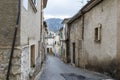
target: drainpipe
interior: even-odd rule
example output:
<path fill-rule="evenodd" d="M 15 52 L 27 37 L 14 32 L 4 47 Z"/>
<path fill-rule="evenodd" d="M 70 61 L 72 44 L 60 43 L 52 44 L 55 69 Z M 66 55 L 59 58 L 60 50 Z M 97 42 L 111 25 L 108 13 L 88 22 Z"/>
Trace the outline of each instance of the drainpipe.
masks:
<path fill-rule="evenodd" d="M 13 39 L 11 51 L 10 58 L 8 66 L 7 77 L 6 75 L 6 80 L 9 80 L 10 72 L 12 66 L 12 62 L 14 50 L 16 39 L 17 32 L 18 30 L 18 25 L 19 27 L 18 23 L 19 25 L 20 14 L 21 10 L 20 12 L 21 1 L 19 0 L 18 1 L 18 11 L 16 23 L 14 34 Z"/>

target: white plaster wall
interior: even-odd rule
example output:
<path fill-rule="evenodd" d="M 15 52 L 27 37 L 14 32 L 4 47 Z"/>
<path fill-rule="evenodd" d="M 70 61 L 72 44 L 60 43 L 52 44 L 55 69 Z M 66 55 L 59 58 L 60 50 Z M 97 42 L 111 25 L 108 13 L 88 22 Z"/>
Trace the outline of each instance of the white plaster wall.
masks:
<path fill-rule="evenodd" d="M 48 41 L 48 45 L 53 45 L 54 43 L 54 39 L 53 38 L 49 38 Z"/>
<path fill-rule="evenodd" d="M 56 35 L 54 40 L 57 42 L 61 41 L 60 40 L 60 36 L 58 35 Z"/>
<path fill-rule="evenodd" d="M 20 30 L 20 38 L 21 46 L 28 45 L 29 43 L 30 46 L 34 44 L 35 46 L 35 56 L 37 59 L 38 53 L 38 43 L 40 40 L 40 36 L 41 22 L 41 15 L 43 15 L 39 13 L 41 13 L 41 0 L 37 0 L 37 7 L 36 5 L 37 12 L 35 13 L 30 3 L 30 0 L 28 0 L 28 10 L 25 9 L 23 5 L 24 4 L 21 4 L 22 8 L 21 6 L 21 22 L 19 23 L 21 23 L 20 27 L 21 25 Z M 23 3 L 23 0 L 22 1 L 21 3 Z"/>
<path fill-rule="evenodd" d="M 35 65 L 37 62 L 38 52 L 38 48 L 40 47 L 38 47 L 40 39 L 40 35 L 41 23 L 41 15 L 43 14 L 40 14 L 42 10 L 41 9 L 41 0 L 37 0 L 37 4 L 36 6 L 37 12 L 35 13 L 30 3 L 30 0 L 28 0 L 28 9 L 26 9 L 23 5 L 23 0 L 21 0 L 21 13 L 20 28 L 20 45 L 23 46 L 28 46 L 28 47 L 22 50 L 22 57 L 21 61 L 22 61 L 21 67 L 22 79 L 20 80 L 29 80 L 28 77 L 32 70 L 32 68 L 30 66 L 30 60 L 31 62 L 30 58 L 31 54 L 30 56 L 31 49 L 30 51 L 32 45 L 35 45 Z"/>

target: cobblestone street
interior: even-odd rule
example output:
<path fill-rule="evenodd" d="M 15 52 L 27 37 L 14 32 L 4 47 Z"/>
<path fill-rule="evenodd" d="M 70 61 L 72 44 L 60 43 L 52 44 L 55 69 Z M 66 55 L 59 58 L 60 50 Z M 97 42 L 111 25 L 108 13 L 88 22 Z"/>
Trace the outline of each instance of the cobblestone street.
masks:
<path fill-rule="evenodd" d="M 112 79 L 108 79 L 110 78 L 106 76 L 98 73 L 85 70 L 84 69 L 76 68 L 70 65 L 66 64 L 64 64 L 61 60 L 56 57 L 52 56 L 48 56 L 46 61 L 44 65 L 43 66 L 42 72 L 40 73 L 38 79 L 36 80 L 106 80 L 106 79 L 110 80 Z"/>

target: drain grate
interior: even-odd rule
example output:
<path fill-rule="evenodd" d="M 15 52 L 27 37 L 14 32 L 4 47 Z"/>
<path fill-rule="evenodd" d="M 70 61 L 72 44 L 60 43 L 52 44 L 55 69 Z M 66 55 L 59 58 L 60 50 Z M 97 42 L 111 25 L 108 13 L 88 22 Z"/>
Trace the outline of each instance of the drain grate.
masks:
<path fill-rule="evenodd" d="M 85 77 L 81 75 L 77 75 L 73 73 L 65 73 L 60 75 L 63 76 L 65 80 L 85 80 Z"/>

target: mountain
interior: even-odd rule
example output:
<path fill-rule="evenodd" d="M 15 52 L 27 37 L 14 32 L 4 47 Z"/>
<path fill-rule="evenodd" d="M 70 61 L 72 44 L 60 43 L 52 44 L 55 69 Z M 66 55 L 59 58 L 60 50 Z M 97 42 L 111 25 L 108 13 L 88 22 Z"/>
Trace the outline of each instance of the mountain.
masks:
<path fill-rule="evenodd" d="M 64 20 L 57 18 L 50 18 L 46 20 L 45 20 L 47 24 L 49 32 L 50 31 L 55 32 L 61 28 L 62 26 L 61 22 Z"/>

